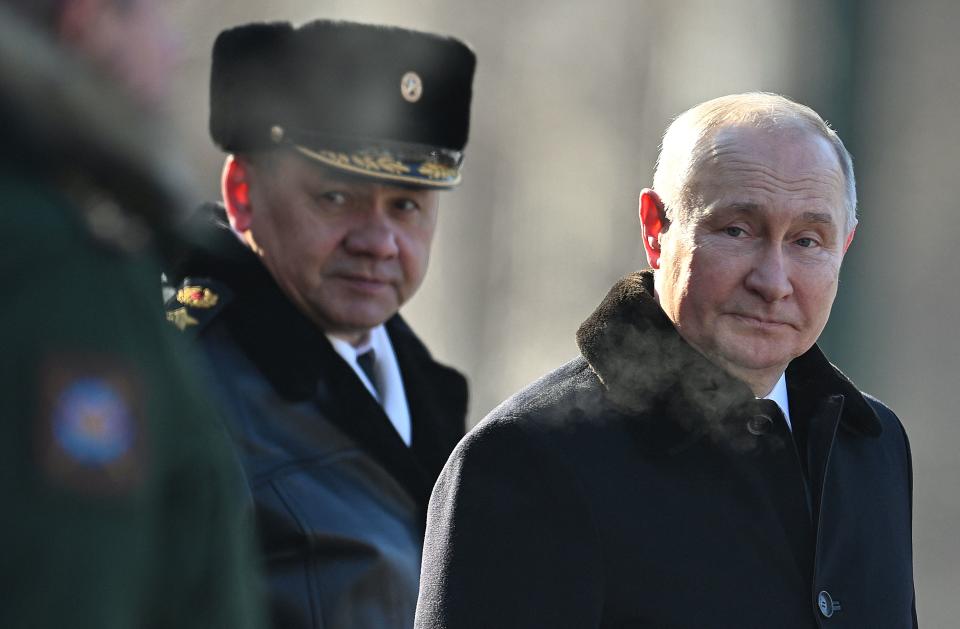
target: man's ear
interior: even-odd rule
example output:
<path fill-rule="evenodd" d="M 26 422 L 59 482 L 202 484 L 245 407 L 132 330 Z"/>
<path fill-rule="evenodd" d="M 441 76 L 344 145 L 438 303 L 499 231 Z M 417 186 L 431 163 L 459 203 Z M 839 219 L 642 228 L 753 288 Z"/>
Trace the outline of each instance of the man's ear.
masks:
<path fill-rule="evenodd" d="M 661 234 L 665 231 L 669 224 L 665 214 L 664 204 L 657 193 L 648 187 L 641 191 L 639 202 L 639 215 L 641 223 L 643 242 L 647 258 L 651 268 L 658 269 L 661 250 L 660 240 Z"/>
<path fill-rule="evenodd" d="M 249 188 L 250 165 L 241 158 L 231 155 L 225 160 L 221 181 L 222 195 L 226 211 L 231 225 L 237 232 L 242 233 L 249 230 L 252 220 L 252 210 L 250 201 Z"/>
<path fill-rule="evenodd" d="M 855 234 L 856 230 L 856 225 L 850 232 L 847 236 L 843 248 L 844 255 L 851 244 Z"/>

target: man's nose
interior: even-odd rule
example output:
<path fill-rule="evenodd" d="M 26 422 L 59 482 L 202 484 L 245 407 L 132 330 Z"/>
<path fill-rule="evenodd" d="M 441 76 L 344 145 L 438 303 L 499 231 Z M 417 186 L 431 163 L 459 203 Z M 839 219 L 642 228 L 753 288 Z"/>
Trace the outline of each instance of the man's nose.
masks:
<path fill-rule="evenodd" d="M 746 278 L 746 285 L 748 289 L 758 294 L 766 301 L 772 303 L 789 297 L 793 292 L 793 288 L 789 270 L 789 262 L 786 257 L 781 243 L 772 243 L 755 257 L 753 266 Z"/>
<path fill-rule="evenodd" d="M 396 230 L 392 224 L 386 210 L 379 201 L 371 201 L 370 205 L 363 212 L 358 215 L 357 220 L 350 230 L 345 240 L 345 246 L 348 252 L 353 255 L 373 257 L 379 259 L 388 259 L 398 256 L 399 250 Z"/>

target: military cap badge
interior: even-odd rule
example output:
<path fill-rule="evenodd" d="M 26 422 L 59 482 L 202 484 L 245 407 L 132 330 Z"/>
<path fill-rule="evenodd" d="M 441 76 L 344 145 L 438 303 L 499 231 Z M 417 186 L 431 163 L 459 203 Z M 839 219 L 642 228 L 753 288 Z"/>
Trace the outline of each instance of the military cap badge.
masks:
<path fill-rule="evenodd" d="M 418 101 L 422 95 L 423 91 L 423 85 L 422 80 L 418 74 L 412 70 L 403 75 L 401 79 L 401 91 L 403 98 L 409 102 L 414 103 Z"/>

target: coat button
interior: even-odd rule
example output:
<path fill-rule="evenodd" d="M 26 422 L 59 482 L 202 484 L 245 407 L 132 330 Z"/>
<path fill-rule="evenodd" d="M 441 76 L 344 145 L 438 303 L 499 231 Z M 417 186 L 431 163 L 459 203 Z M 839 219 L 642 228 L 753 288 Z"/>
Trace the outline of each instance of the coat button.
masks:
<path fill-rule="evenodd" d="M 822 615 L 826 618 L 832 617 L 834 613 L 841 610 L 841 605 L 839 601 L 833 599 L 829 592 L 824 590 L 818 594 L 817 601 L 818 608 Z"/>
<path fill-rule="evenodd" d="M 773 422 L 772 418 L 764 414 L 759 414 L 751 417 L 747 422 L 747 430 L 753 435 L 760 436 L 768 433 L 771 427 Z"/>

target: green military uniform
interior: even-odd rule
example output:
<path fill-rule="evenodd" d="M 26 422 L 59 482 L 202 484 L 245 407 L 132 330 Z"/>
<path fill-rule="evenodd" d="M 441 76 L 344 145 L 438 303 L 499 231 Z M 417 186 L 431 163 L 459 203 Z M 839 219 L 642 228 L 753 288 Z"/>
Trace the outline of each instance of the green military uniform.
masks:
<path fill-rule="evenodd" d="M 172 198 L 154 177 L 149 152 L 128 155 L 127 148 L 143 146 L 123 123 L 130 112 L 103 110 L 104 100 L 85 98 L 103 92 L 74 77 L 86 76 L 26 32 L 11 16 L 0 13 L 0 116 L 11 130 L 0 148 L 0 285 L 4 293 L 0 317 L 0 477 L 3 515 L 0 521 L 0 627 L 15 629 L 58 627 L 109 629 L 158 627 L 243 629 L 262 626 L 239 474 L 222 428 L 181 342 L 162 319 L 159 269 L 152 252 L 162 237 L 160 207 Z"/>

